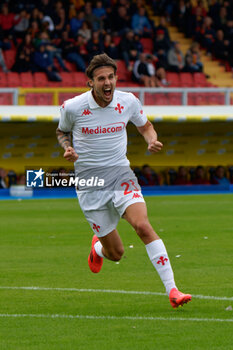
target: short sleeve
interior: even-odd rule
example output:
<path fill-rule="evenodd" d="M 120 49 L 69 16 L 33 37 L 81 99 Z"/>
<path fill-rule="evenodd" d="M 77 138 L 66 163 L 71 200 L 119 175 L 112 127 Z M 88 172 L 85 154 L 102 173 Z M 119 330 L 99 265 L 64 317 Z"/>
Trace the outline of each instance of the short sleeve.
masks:
<path fill-rule="evenodd" d="M 133 94 L 132 107 L 132 112 L 133 112 L 130 118 L 130 120 L 135 126 L 140 127 L 145 125 L 147 121 L 147 118 L 143 110 L 141 103 L 138 98 L 136 98 Z"/>
<path fill-rule="evenodd" d="M 70 132 L 72 129 L 73 124 L 72 119 L 70 115 L 70 114 L 67 109 L 67 105 L 64 103 L 63 103 L 60 108 L 60 119 L 58 127 L 61 131 L 68 132 Z"/>

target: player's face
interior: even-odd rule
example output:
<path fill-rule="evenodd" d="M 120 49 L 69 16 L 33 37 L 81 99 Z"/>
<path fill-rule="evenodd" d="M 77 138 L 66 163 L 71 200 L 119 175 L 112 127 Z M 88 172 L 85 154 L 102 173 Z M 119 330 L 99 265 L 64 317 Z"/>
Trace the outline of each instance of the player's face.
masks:
<path fill-rule="evenodd" d="M 116 85 L 117 78 L 114 72 L 114 69 L 111 67 L 105 66 L 107 67 L 102 67 L 95 69 L 93 76 L 93 79 L 89 81 L 90 86 L 93 88 L 93 95 L 96 101 L 101 107 L 105 107 L 112 101 L 113 95 Z"/>

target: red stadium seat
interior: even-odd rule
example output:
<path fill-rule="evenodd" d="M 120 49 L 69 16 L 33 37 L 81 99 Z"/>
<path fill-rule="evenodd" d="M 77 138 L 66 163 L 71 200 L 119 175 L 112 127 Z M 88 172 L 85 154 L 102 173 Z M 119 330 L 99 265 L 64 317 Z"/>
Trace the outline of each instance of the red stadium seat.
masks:
<path fill-rule="evenodd" d="M 76 65 L 75 64 L 65 60 L 65 65 L 68 69 L 70 72 L 76 72 L 77 70 Z"/>
<path fill-rule="evenodd" d="M 74 82 L 74 86 L 77 87 L 87 87 L 87 78 L 85 74 L 86 73 L 80 72 L 74 72 L 73 74 Z"/>
<path fill-rule="evenodd" d="M 194 86 L 197 87 L 206 87 L 208 82 L 207 83 L 206 78 L 204 74 L 202 73 L 195 73 L 193 74 Z"/>
<path fill-rule="evenodd" d="M 59 93 L 58 101 L 59 105 L 62 105 L 63 102 L 76 96 L 80 94 L 81 93 L 70 92 L 66 92 L 68 93 Z"/>
<path fill-rule="evenodd" d="M 119 36 L 115 36 L 114 38 L 113 36 L 113 41 L 116 46 L 118 46 L 121 40 L 121 37 Z"/>
<path fill-rule="evenodd" d="M 8 72 L 7 75 L 7 81 L 8 87 L 19 87 L 21 84 L 20 80 L 20 76 L 19 73 L 15 72 Z"/>
<path fill-rule="evenodd" d="M 22 72 L 24 73 L 20 73 L 20 83 L 21 87 L 34 87 L 34 81 L 33 76 L 31 72 Z"/>
<path fill-rule="evenodd" d="M 197 93 L 194 95 L 196 95 L 195 97 L 196 101 L 196 105 L 208 105 L 208 95 L 210 94 L 204 93 Z"/>
<path fill-rule="evenodd" d="M 12 94 L 10 93 L 0 93 L 0 105 L 12 105 Z"/>
<path fill-rule="evenodd" d="M 2 88 L 3 87 L 7 87 L 7 82 L 6 73 L 2 72 L 0 72 L 0 87 Z"/>
<path fill-rule="evenodd" d="M 180 87 L 180 78 L 178 73 L 172 72 L 167 72 L 166 74 L 166 78 L 169 83 L 170 83 L 169 87 Z"/>
<path fill-rule="evenodd" d="M 125 62 L 122 60 L 118 60 L 117 63 L 117 69 L 118 67 L 117 72 L 118 80 L 121 81 L 131 81 L 131 72 L 128 71 L 126 67 Z"/>
<path fill-rule="evenodd" d="M 168 105 L 168 100 L 166 95 L 161 93 L 145 93 L 145 97 L 144 104 L 147 105 Z"/>
<path fill-rule="evenodd" d="M 25 104 L 28 105 L 34 105 L 38 104 L 35 102 L 37 101 L 36 98 L 38 94 L 39 93 L 26 93 L 25 100 Z"/>
<path fill-rule="evenodd" d="M 35 99 L 36 105 L 53 105 L 53 94 L 51 93 L 37 93 Z"/>
<path fill-rule="evenodd" d="M 35 73 L 34 74 L 34 86 L 37 87 L 47 87 L 48 85 L 48 80 L 46 74 L 43 72 L 37 72 Z"/>
<path fill-rule="evenodd" d="M 16 50 L 11 50 L 13 49 L 9 50 L 3 51 L 3 53 L 6 65 L 9 70 L 11 69 L 15 62 L 16 54 Z"/>
<path fill-rule="evenodd" d="M 61 72 L 60 75 L 62 79 L 62 82 L 59 84 L 63 87 L 71 87 L 75 86 L 74 77 L 73 79 L 74 75 L 75 74 L 66 72 Z"/>
<path fill-rule="evenodd" d="M 193 87 L 194 85 L 194 83 L 193 78 L 191 73 L 180 73 L 180 79 L 181 87 Z"/>
<path fill-rule="evenodd" d="M 141 40 L 140 41 L 143 47 L 143 52 L 148 53 L 153 53 L 154 48 L 153 41 L 151 38 L 141 38 Z"/>
<path fill-rule="evenodd" d="M 181 105 L 182 103 L 182 98 L 180 93 L 169 93 L 168 96 L 168 104 L 171 105 Z"/>
<path fill-rule="evenodd" d="M 223 95 L 219 93 L 209 93 L 208 96 L 208 104 L 211 105 L 223 105 L 225 104 L 224 95 Z"/>
<path fill-rule="evenodd" d="M 188 105 L 196 105 L 196 93 L 188 93 Z"/>

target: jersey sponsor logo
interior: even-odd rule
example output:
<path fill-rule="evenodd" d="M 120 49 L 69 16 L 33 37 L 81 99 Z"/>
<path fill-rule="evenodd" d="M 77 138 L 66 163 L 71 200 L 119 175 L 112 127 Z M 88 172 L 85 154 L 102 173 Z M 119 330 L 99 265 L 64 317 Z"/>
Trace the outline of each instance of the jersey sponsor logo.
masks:
<path fill-rule="evenodd" d="M 142 196 L 137 193 L 134 193 L 132 199 L 137 198 L 142 198 Z"/>
<path fill-rule="evenodd" d="M 94 128 L 84 127 L 82 127 L 82 133 L 85 134 L 107 134 L 114 133 L 122 131 L 125 127 L 125 123 L 124 122 L 120 122 L 118 123 L 109 124 L 102 126 L 98 126 Z"/>
<path fill-rule="evenodd" d="M 121 115 L 123 108 L 124 110 L 124 106 L 121 106 L 118 102 L 117 107 L 115 107 L 115 110 L 119 112 Z"/>
<path fill-rule="evenodd" d="M 162 255 L 157 262 L 157 264 L 160 264 L 165 265 L 165 264 L 168 260 L 168 259 L 163 257 Z"/>
<path fill-rule="evenodd" d="M 100 226 L 95 224 L 94 222 L 93 226 L 93 230 L 97 230 L 95 231 L 99 232 Z"/>
<path fill-rule="evenodd" d="M 88 109 L 84 109 L 83 113 L 81 114 L 83 115 L 81 116 L 86 115 L 84 116 L 89 115 L 93 113 Z"/>

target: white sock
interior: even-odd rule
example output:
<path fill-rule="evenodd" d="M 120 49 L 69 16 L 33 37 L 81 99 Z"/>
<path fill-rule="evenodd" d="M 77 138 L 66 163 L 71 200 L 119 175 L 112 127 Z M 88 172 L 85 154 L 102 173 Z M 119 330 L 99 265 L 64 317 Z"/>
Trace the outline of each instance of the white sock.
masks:
<path fill-rule="evenodd" d="M 94 248 L 97 254 L 98 255 L 103 258 L 104 258 L 104 256 L 102 252 L 102 247 L 103 247 L 100 241 L 98 241 L 94 244 Z"/>
<path fill-rule="evenodd" d="M 157 271 L 166 289 L 167 294 L 169 295 L 171 289 L 173 288 L 177 288 L 175 284 L 173 271 L 170 262 L 165 246 L 162 240 L 158 239 L 146 245 L 146 249 L 149 257 L 153 265 Z"/>

